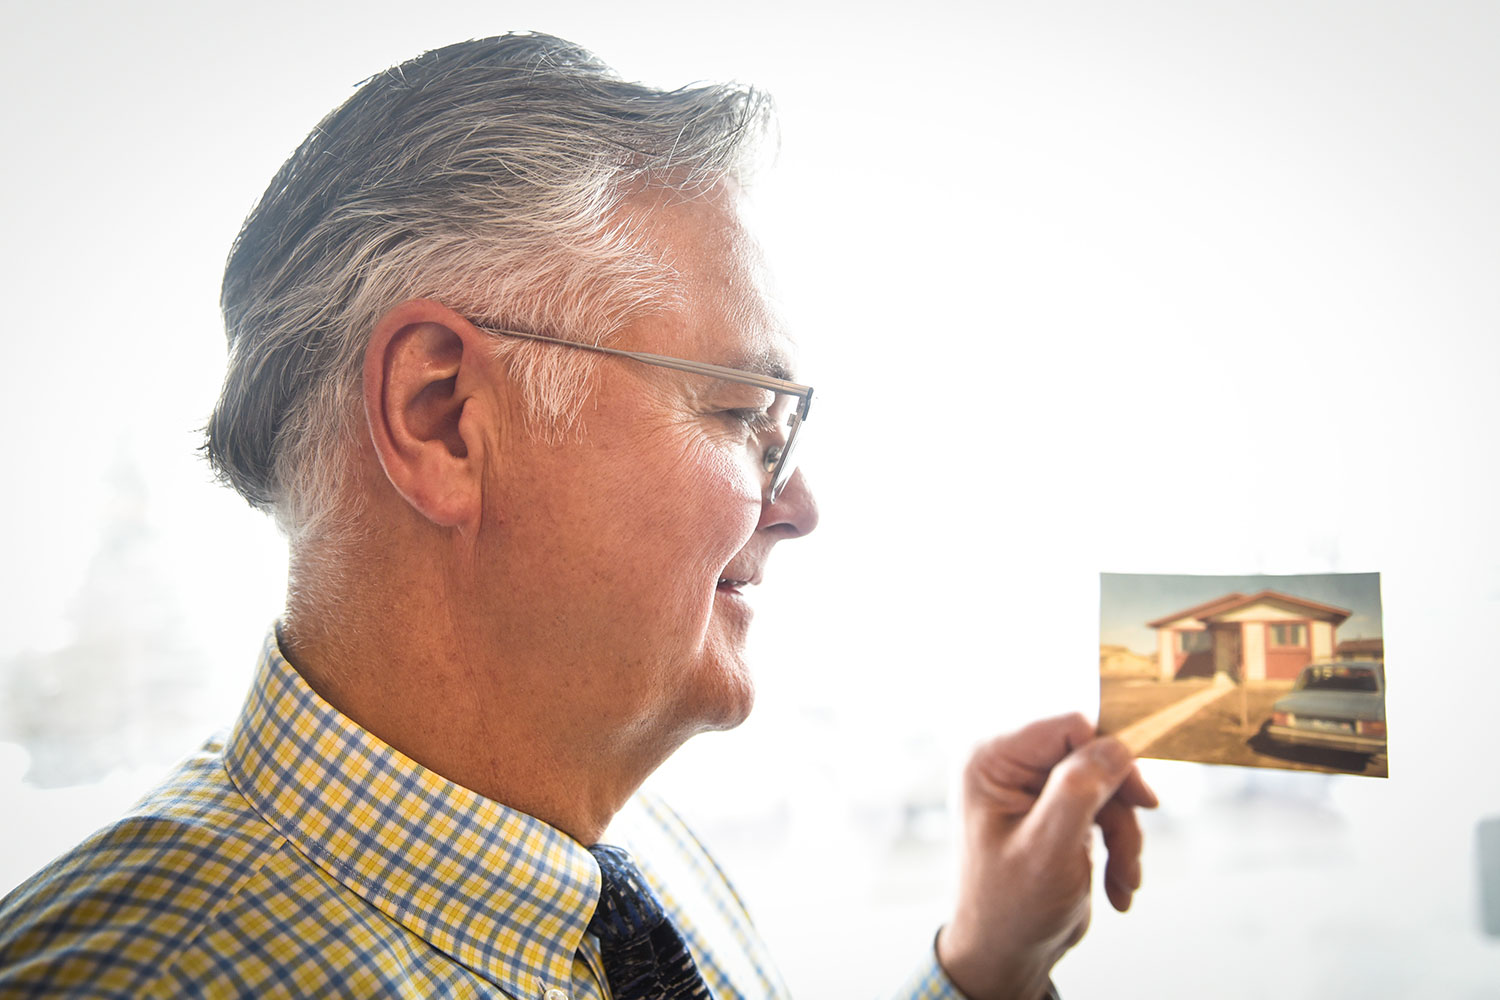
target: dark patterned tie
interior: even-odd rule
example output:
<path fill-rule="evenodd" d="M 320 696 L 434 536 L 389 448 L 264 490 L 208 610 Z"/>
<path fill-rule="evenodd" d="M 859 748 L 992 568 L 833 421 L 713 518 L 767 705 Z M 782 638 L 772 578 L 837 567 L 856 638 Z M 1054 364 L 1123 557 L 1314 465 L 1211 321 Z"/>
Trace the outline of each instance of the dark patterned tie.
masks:
<path fill-rule="evenodd" d="M 712 996 L 679 932 L 666 916 L 661 903 L 627 853 L 616 847 L 601 844 L 588 848 L 600 865 L 603 881 L 599 903 L 588 929 L 599 938 L 604 971 L 614 1000 L 712 1000 Z"/>

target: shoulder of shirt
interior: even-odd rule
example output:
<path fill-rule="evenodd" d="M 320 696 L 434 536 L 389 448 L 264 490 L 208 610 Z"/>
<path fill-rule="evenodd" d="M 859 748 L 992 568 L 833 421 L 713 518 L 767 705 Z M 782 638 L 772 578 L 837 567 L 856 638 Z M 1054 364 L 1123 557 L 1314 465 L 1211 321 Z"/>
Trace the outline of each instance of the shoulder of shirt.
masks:
<path fill-rule="evenodd" d="M 151 996 L 178 959 L 237 897 L 251 878 L 287 844 L 254 810 L 233 784 L 223 766 L 221 741 L 210 741 L 125 816 L 102 829 L 27 880 L 0 903 L 0 995 L 15 987 L 28 996 Z"/>

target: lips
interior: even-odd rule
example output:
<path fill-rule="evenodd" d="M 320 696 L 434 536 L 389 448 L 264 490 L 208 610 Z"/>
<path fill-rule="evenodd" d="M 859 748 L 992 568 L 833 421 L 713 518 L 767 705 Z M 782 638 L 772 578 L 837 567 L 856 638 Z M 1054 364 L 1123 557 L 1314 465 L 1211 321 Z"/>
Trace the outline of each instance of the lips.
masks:
<path fill-rule="evenodd" d="M 745 587 L 757 585 L 762 581 L 759 571 L 746 574 L 739 571 L 727 571 L 717 580 L 717 589 L 721 591 L 727 591 L 739 594 Z"/>

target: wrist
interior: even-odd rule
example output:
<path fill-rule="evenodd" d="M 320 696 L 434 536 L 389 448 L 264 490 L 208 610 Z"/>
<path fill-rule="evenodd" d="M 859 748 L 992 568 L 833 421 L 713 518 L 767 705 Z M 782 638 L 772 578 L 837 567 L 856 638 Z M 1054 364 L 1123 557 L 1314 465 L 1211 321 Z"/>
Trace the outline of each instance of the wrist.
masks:
<path fill-rule="evenodd" d="M 1058 956 L 1044 953 L 1041 949 L 997 949 L 994 942 L 972 939 L 965 934 L 961 925 L 948 924 L 940 928 L 934 942 L 938 965 L 966 1000 L 1046 1000 L 1057 996 L 1049 977 Z"/>

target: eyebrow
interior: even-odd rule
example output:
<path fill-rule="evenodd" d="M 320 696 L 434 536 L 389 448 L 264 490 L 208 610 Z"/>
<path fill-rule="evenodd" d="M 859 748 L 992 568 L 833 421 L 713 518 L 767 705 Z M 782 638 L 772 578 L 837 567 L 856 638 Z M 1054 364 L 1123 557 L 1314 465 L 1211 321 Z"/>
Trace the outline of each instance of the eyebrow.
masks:
<path fill-rule="evenodd" d="M 733 368 L 789 382 L 795 381 L 790 362 L 786 354 L 772 347 L 755 353 L 735 353 L 719 364 L 723 367 Z"/>
<path fill-rule="evenodd" d="M 768 349 L 752 353 L 738 352 L 718 356 L 720 360 L 708 363 L 688 361 L 667 356 L 630 352 L 638 360 L 650 359 L 651 363 L 712 379 L 719 385 L 750 385 L 747 379 L 760 379 L 772 384 L 755 384 L 754 387 L 775 392 L 790 392 L 797 395 L 810 388 L 800 384 L 792 378 L 790 362 L 785 354 L 775 349 Z"/>

